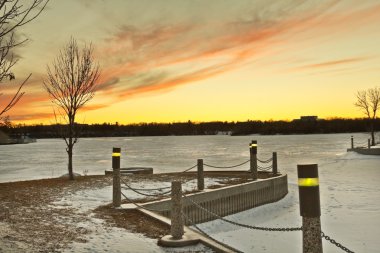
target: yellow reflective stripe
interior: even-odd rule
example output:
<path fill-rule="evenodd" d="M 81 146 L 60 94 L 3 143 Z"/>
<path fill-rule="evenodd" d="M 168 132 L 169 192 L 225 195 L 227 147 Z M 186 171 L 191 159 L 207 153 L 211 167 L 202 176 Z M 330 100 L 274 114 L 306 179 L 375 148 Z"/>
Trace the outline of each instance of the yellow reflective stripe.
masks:
<path fill-rule="evenodd" d="M 120 153 L 112 153 L 112 156 L 115 157 L 120 157 Z"/>
<path fill-rule="evenodd" d="M 317 178 L 299 178 L 298 181 L 298 185 L 301 186 L 310 187 L 314 186 L 318 186 L 319 184 L 319 179 Z"/>
<path fill-rule="evenodd" d="M 257 144 L 251 144 L 251 147 L 257 147 Z"/>

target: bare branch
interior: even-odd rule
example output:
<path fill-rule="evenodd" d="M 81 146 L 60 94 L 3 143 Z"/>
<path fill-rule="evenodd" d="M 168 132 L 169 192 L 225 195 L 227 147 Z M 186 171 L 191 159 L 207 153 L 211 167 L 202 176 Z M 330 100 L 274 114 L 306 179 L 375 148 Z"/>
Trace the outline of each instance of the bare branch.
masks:
<path fill-rule="evenodd" d="M 368 92 L 368 98 L 371 110 L 372 110 L 372 118 L 375 119 L 376 119 L 377 114 L 376 116 L 378 110 L 380 106 L 380 87 L 374 87 L 376 88 L 369 89 Z"/>
<path fill-rule="evenodd" d="M 369 122 L 370 131 L 371 135 L 372 145 L 375 145 L 375 128 L 374 123 L 377 117 L 377 111 L 379 110 L 380 104 L 380 87 L 374 87 L 376 88 L 371 88 L 366 90 L 357 92 L 357 96 L 356 94 L 357 100 L 355 106 L 362 110 L 365 114 Z"/>
<path fill-rule="evenodd" d="M 43 83 L 46 90 L 51 98 L 53 103 L 57 105 L 65 114 L 65 118 L 67 121 L 67 132 L 64 138 L 66 143 L 69 160 L 68 167 L 70 179 L 73 179 L 72 162 L 72 153 L 74 145 L 77 143 L 78 135 L 77 126 L 75 122 L 76 115 L 79 109 L 94 97 L 96 87 L 99 76 L 99 66 L 95 64 L 92 56 L 93 52 L 92 46 L 85 46 L 80 50 L 75 39 L 71 38 L 67 45 L 60 51 L 58 57 L 52 62 L 51 66 L 47 66 L 47 76 Z"/>
<path fill-rule="evenodd" d="M 13 52 L 15 48 L 26 42 L 28 39 L 16 39 L 16 33 L 18 29 L 37 18 L 45 8 L 49 0 L 0 0 L 0 83 L 4 80 L 11 80 L 15 79 L 15 75 L 11 70 L 13 66 L 17 63 L 17 58 Z M 2 115 L 14 107 L 24 94 L 21 90 L 30 77 L 30 74 L 19 86 L 15 94 L 11 100 L 0 112 L 0 121 Z"/>
<path fill-rule="evenodd" d="M 0 113 L 0 116 L 4 114 L 6 112 L 10 110 L 21 98 L 25 93 L 26 92 L 21 92 L 22 87 L 24 86 L 31 76 L 33 74 L 29 74 L 29 76 L 22 82 L 17 91 L 13 97 L 10 101 Z"/>
<path fill-rule="evenodd" d="M 367 91 L 359 91 L 356 96 L 357 98 L 357 103 L 356 101 L 355 106 L 359 108 L 364 111 L 367 117 L 370 118 L 371 116 L 370 111 L 370 107 L 369 102 L 367 98 Z"/>

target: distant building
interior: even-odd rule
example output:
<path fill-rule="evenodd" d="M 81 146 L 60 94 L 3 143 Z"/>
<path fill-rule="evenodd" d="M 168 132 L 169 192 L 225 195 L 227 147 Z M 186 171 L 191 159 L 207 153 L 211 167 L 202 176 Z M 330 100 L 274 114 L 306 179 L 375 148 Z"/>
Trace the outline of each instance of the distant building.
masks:
<path fill-rule="evenodd" d="M 299 119 L 295 119 L 292 121 L 297 122 L 317 122 L 319 120 L 318 117 L 319 116 L 301 116 Z"/>

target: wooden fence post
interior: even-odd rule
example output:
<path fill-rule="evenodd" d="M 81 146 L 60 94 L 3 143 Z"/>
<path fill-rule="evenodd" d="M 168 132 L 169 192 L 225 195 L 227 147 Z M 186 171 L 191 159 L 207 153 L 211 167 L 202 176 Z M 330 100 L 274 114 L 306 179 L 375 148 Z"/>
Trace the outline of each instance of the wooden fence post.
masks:
<path fill-rule="evenodd" d="M 113 178 L 113 206 L 116 207 L 120 207 L 121 205 L 121 192 L 120 173 L 120 158 L 121 148 L 113 148 L 112 158 Z"/>
<path fill-rule="evenodd" d="M 277 152 L 273 152 L 272 157 L 272 170 L 273 176 L 276 176 L 278 174 L 277 161 Z"/>
<path fill-rule="evenodd" d="M 198 190 L 202 191 L 203 189 L 204 191 L 204 176 L 203 163 L 203 159 L 198 159 L 197 162 L 197 177 L 198 175 L 197 180 Z"/>
<path fill-rule="evenodd" d="M 355 137 L 351 136 L 351 149 L 354 149 L 354 138 Z"/>
<path fill-rule="evenodd" d="M 250 144 L 250 168 L 253 180 L 257 180 L 258 176 L 257 167 L 257 140 L 252 140 Z"/>

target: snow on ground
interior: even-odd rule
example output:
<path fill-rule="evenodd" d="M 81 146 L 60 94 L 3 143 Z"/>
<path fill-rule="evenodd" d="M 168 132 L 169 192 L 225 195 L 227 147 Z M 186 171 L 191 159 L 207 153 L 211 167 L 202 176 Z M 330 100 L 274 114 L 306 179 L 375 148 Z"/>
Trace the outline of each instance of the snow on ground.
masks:
<path fill-rule="evenodd" d="M 354 252 L 379 252 L 380 216 L 379 204 L 380 196 L 380 156 L 365 156 L 352 153 L 347 153 L 332 162 L 328 162 L 319 166 L 320 188 L 322 216 L 322 231 Z M 247 229 L 228 224 L 220 220 L 216 220 L 198 225 L 213 237 L 244 252 L 302 252 L 302 231 L 288 232 L 267 232 Z M 230 216 L 226 218 L 246 224 L 270 227 L 300 227 L 302 221 L 299 211 L 297 175 L 289 174 L 289 194 L 283 199 L 277 203 L 266 205 Z M 325 252 L 342 252 L 340 249 L 323 239 L 323 247 Z"/>
<path fill-rule="evenodd" d="M 379 245 L 378 238 L 380 231 L 380 212 L 379 208 L 380 192 L 380 157 L 374 156 L 365 156 L 354 153 L 341 154 L 337 159 L 319 164 L 319 170 L 322 216 L 322 230 L 329 236 L 355 252 L 378 252 Z M 252 230 L 236 226 L 217 220 L 198 225 L 213 237 L 244 252 L 302 252 L 302 232 L 271 232 Z M 140 234 L 130 233 L 124 229 L 100 226 L 102 221 L 92 217 L 90 224 L 78 224 L 78 226 L 85 226 L 94 232 L 88 236 L 88 243 L 73 243 L 67 252 L 126 252 L 126 244 L 128 248 L 127 252 L 176 252 L 171 249 L 162 248 L 156 245 L 157 240 L 147 238 Z M 243 223 L 253 225 L 271 227 L 301 227 L 301 218 L 299 212 L 297 176 L 291 171 L 288 176 L 289 184 L 289 194 L 279 202 L 263 206 L 232 215 L 226 218 Z M 88 212 L 91 216 L 91 211 L 97 207 L 111 202 L 112 186 L 103 188 L 83 191 L 67 196 L 53 204 L 57 208 L 70 206 L 81 212 Z M 157 188 L 170 186 L 170 182 L 153 182 L 148 181 L 129 183 L 134 188 Z M 323 245 L 325 252 L 342 252 L 338 248 L 323 239 Z M 130 190 L 123 189 L 124 193 L 132 200 L 143 197 Z M 192 180 L 183 185 L 183 190 L 192 190 L 196 188 L 196 180 Z M 206 186 L 220 184 L 220 180 L 206 179 Z M 188 248 L 188 250 L 207 251 L 200 245 Z"/>
<path fill-rule="evenodd" d="M 207 248 L 200 244 L 180 249 L 163 248 L 157 245 L 157 240 L 148 238 L 141 234 L 128 232 L 124 229 L 114 227 L 96 226 L 96 222 L 102 223 L 103 221 L 92 217 L 92 223 L 84 224 L 79 225 L 85 225 L 93 231 L 88 237 L 86 243 L 80 243 L 76 242 L 71 244 L 69 248 L 63 251 L 65 253 L 83 253 L 102 252 L 123 253 L 127 252 L 140 253 L 179 252 L 189 252 L 193 251 L 207 252 Z"/>
<path fill-rule="evenodd" d="M 101 205 L 109 204 L 112 200 L 112 186 L 96 189 L 83 190 L 64 197 L 60 200 L 52 203 L 51 208 L 72 208 L 79 213 L 87 213 L 91 220 L 79 223 L 75 226 L 86 228 L 92 232 L 85 238 L 89 241 L 85 243 L 76 242 L 63 252 L 78 252 L 82 253 L 91 252 L 185 252 L 197 251 L 204 252 L 212 252 L 207 248 L 200 244 L 179 249 L 164 248 L 157 245 L 157 240 L 148 238 L 141 234 L 132 233 L 120 228 L 114 227 L 108 227 L 103 225 L 104 221 L 94 217 L 91 211 Z M 139 181 L 130 183 L 130 187 L 143 189 L 160 188 L 170 186 L 170 182 Z M 225 179 L 217 179 L 205 178 L 205 187 L 220 185 Z M 197 180 L 190 180 L 183 185 L 183 190 L 188 191 L 196 189 L 197 185 Z M 145 197 L 125 188 L 121 191 L 129 198 L 134 199 Z"/>
<path fill-rule="evenodd" d="M 96 189 L 89 189 L 76 192 L 74 194 L 68 195 L 64 197 L 58 201 L 52 203 L 52 208 L 64 208 L 71 207 L 82 213 L 88 212 L 96 208 L 101 205 L 109 204 L 112 200 L 112 186 L 107 186 L 107 187 Z M 154 189 L 166 187 L 170 187 L 172 182 L 142 181 L 137 182 L 127 182 L 130 187 L 138 189 Z M 132 200 L 138 199 L 145 198 L 145 196 L 139 194 L 129 189 L 122 184 L 122 191 L 126 196 Z M 188 181 L 182 185 L 182 191 L 191 191 L 197 189 L 197 179 L 193 179 Z M 222 185 L 226 178 L 217 179 L 213 178 L 205 178 L 205 186 L 206 188 L 211 186 Z M 138 190 L 143 193 L 158 194 L 170 190 L 170 188 L 159 191 L 149 192 Z M 167 194 L 169 198 L 170 195 Z"/>

